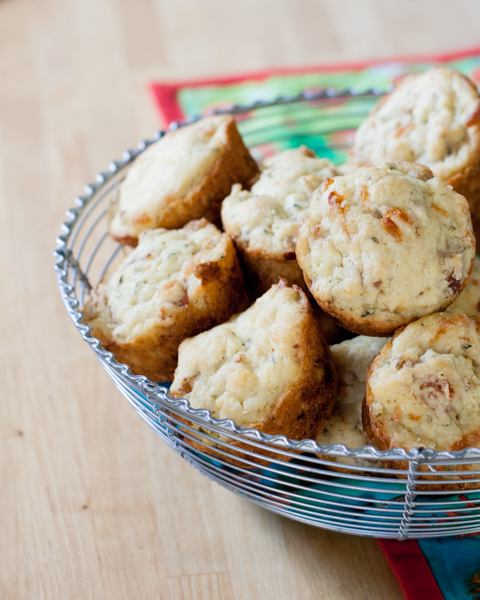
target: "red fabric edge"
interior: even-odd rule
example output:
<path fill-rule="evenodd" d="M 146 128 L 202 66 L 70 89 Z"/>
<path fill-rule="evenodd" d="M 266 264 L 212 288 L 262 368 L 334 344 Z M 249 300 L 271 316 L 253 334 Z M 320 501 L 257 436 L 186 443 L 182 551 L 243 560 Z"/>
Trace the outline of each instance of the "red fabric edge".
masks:
<path fill-rule="evenodd" d="M 166 127 L 170 122 L 184 119 L 185 117 L 177 100 L 177 94 L 182 85 L 175 86 L 151 83 L 149 87 L 163 122 Z"/>
<path fill-rule="evenodd" d="M 400 541 L 388 539 L 379 539 L 378 541 L 384 553 L 396 576 L 405 595 L 406 600 L 444 600 L 444 597 L 417 542 L 413 540 Z"/>
<path fill-rule="evenodd" d="M 153 95 L 162 117 L 167 122 L 184 119 L 185 116 L 177 101 L 177 94 L 182 88 L 233 84 L 248 80 L 255 81 L 260 81 L 272 76 L 276 76 L 299 74 L 342 71 L 348 70 L 355 71 L 361 70 L 367 67 L 384 63 L 402 62 L 406 63 L 427 62 L 444 62 L 466 58 L 480 53 L 480 45 L 472 48 L 459 51 L 443 53 L 432 55 L 419 55 L 376 59 L 359 62 L 352 62 L 328 64 L 307 67 L 277 68 L 229 76 L 200 79 L 186 80 L 175 82 L 158 83 L 154 82 L 149 84 L 149 88 Z"/>

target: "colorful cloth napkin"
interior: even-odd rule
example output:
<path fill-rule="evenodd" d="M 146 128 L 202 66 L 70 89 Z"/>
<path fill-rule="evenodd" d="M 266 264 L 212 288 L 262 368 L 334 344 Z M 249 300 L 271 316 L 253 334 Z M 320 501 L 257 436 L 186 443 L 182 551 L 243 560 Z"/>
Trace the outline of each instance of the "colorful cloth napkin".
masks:
<path fill-rule="evenodd" d="M 422 71 L 435 64 L 445 64 L 459 70 L 480 84 L 480 47 L 470 50 L 434 56 L 413 57 L 363 63 L 324 66 L 296 69 L 274 70 L 208 80 L 187 81 L 172 83 L 151 83 L 150 87 L 165 127 L 172 121 L 210 113 L 212 109 L 227 108 L 234 104 L 252 104 L 258 100 L 273 100 L 282 95 L 293 96 L 303 91 L 330 88 L 341 90 L 353 88 L 361 92 L 373 88 L 385 90 L 399 77 L 407 73 Z M 480 533 L 467 536 L 402 541 L 378 540 L 397 577 L 408 600 L 480 600 Z M 278 135 L 279 142 L 263 150 L 265 154 L 305 143 L 322 156 L 326 156 L 339 164 L 346 158 L 342 150 L 332 152 L 329 148 L 336 120 L 343 120 L 348 112 L 348 126 L 342 121 L 345 146 L 349 144 L 349 136 L 361 122 L 374 100 L 352 98 L 339 103 L 331 116 L 331 127 L 325 131 L 310 137 L 307 130 L 300 136 Z M 275 124 L 280 134 L 289 128 L 287 115 L 280 111 Z"/>

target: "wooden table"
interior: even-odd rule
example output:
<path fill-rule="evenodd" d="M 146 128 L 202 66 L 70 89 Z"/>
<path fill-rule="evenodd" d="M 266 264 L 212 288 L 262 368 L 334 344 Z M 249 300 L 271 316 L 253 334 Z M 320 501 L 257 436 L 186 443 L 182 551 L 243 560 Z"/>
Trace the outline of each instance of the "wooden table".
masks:
<path fill-rule="evenodd" d="M 480 8 L 477 0 L 241 0 L 0 0 L 0 279 L 1 283 L 0 344 L 2 386 L 0 405 L 0 598 L 64 600 L 71 598 L 237 600 L 264 599 L 400 599 L 403 595 L 376 541 L 316 529 L 276 516 L 209 482 L 166 446 L 138 417 L 115 388 L 69 320 L 60 301 L 53 270 L 52 250 L 64 212 L 89 179 L 123 151 L 158 128 L 157 116 L 145 86 L 147 81 L 232 73 L 264 68 L 448 50 L 477 44 L 480 27 Z"/>

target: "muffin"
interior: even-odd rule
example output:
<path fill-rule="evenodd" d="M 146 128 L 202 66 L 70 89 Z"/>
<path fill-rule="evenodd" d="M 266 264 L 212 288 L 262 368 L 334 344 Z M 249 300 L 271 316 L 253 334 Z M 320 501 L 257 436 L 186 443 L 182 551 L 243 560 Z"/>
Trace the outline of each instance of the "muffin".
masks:
<path fill-rule="evenodd" d="M 105 349 L 111 351 L 119 362 L 128 364 L 134 374 L 145 375 L 153 381 L 171 381 L 177 362 L 178 346 L 182 340 L 229 319 L 233 314 L 246 308 L 247 302 L 241 270 L 234 246 L 229 237 L 203 218 L 190 223 L 180 230 L 146 230 L 140 236 L 138 246 L 105 276 L 94 290 L 84 310 L 83 322 L 91 328 L 92 335 L 100 340 Z"/>
<path fill-rule="evenodd" d="M 282 277 L 291 283 L 306 289 L 302 272 L 297 263 L 295 252 L 298 230 L 308 212 L 308 207 L 312 193 L 325 179 L 334 177 L 337 173 L 333 164 L 329 160 L 317 158 L 313 151 L 304 146 L 297 149 L 284 151 L 265 160 L 260 177 L 249 191 L 243 190 L 241 184 L 234 185 L 231 194 L 223 201 L 221 213 L 223 227 L 233 240 L 245 265 L 256 294 L 260 295 L 264 293 Z"/>
<path fill-rule="evenodd" d="M 240 183 L 247 188 L 250 180 L 258 174 L 258 166 L 245 146 L 232 116 L 212 116 L 168 133 L 142 153 L 134 162 L 120 186 L 117 200 L 112 209 L 110 233 L 117 241 L 136 246 L 140 232 L 146 229 L 166 228 L 171 229 L 181 228 L 191 220 L 204 217 L 213 222 L 219 222 L 221 202 L 230 192 L 233 184 Z"/>
<path fill-rule="evenodd" d="M 207 409 L 218 419 L 231 419 L 239 426 L 256 429 L 267 434 L 282 434 L 293 440 L 315 438 L 332 411 L 337 391 L 336 376 L 329 349 L 313 315 L 311 307 L 303 291 L 295 285 L 291 287 L 282 279 L 245 311 L 225 323 L 185 341 L 180 345 L 178 365 L 171 388 L 172 397 L 185 397 L 193 408 Z M 232 444 L 244 447 L 242 443 L 229 440 Z"/>
<path fill-rule="evenodd" d="M 454 302 L 446 309 L 448 312 L 459 313 L 464 313 L 470 317 L 480 317 L 480 259 L 476 256 L 473 270 L 465 288 Z"/>
<path fill-rule="evenodd" d="M 329 180 L 313 193 L 309 213 L 299 231 L 296 254 L 311 293 L 323 309 L 348 329 L 363 335 L 388 336 L 398 328 L 418 318 L 444 309 L 452 303 L 463 289 L 474 264 L 475 244 L 467 201 L 438 178 L 434 177 L 427 167 L 407 162 L 386 164 L 378 167 L 362 168 L 352 173 Z"/>
<path fill-rule="evenodd" d="M 356 133 L 350 160 L 357 166 L 372 166 L 391 161 L 414 161 L 429 167 L 435 176 L 440 177 L 456 191 L 466 197 L 469 202 L 476 236 L 480 235 L 480 98 L 475 84 L 459 72 L 445 67 L 436 67 L 422 74 L 412 74 L 402 78 L 392 93 L 382 98 Z"/>
<path fill-rule="evenodd" d="M 364 433 L 362 422 L 362 405 L 365 395 L 366 379 L 372 361 L 386 342 L 385 338 L 362 336 L 358 336 L 330 347 L 339 382 L 339 390 L 333 413 L 316 439 L 318 445 L 345 444 L 350 450 L 370 444 Z M 380 466 L 377 462 L 360 459 L 353 459 L 328 456 L 329 459 L 346 464 L 360 465 L 366 467 Z M 321 458 L 328 458 L 323 454 Z"/>
<path fill-rule="evenodd" d="M 400 330 L 391 341 L 386 344 L 371 365 L 367 379 L 366 396 L 364 403 L 363 418 L 365 430 L 380 450 L 398 447 L 408 450 L 419 447 L 450 451 L 480 445 L 480 320 L 469 318 L 464 314 L 455 314 L 444 312 L 424 317 Z M 451 489 L 452 481 L 457 488 L 480 485 L 467 483 L 459 476 L 445 478 L 445 485 Z M 457 470 L 479 469 L 479 464 L 457 467 Z M 394 468 L 408 468 L 405 462 L 391 462 Z"/>

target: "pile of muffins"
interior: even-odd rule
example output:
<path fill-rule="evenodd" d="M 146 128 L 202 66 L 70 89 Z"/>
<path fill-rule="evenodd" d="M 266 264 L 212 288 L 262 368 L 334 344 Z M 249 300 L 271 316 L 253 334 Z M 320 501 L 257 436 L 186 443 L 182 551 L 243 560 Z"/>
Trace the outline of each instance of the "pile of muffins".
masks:
<path fill-rule="evenodd" d="M 480 97 L 474 84 L 460 73 L 443 67 L 404 77 L 390 94 L 383 97 L 357 132 L 348 163 L 339 167 L 305 147 L 281 152 L 256 165 L 230 116 L 213 116 L 168 133 L 136 159 L 120 186 L 115 204 L 111 206 L 110 235 L 125 246 L 125 256 L 106 273 L 84 308 L 83 320 L 107 350 L 137 373 L 159 382 L 172 381 L 171 396 L 187 398 L 193 408 L 208 408 L 214 417 L 232 419 L 239 425 L 297 440 L 311 438 L 322 444 L 343 443 L 352 449 L 371 443 L 380 449 L 425 447 L 437 450 L 455 450 L 480 445 L 480 267 L 475 255 L 475 233 L 480 233 Z"/>

